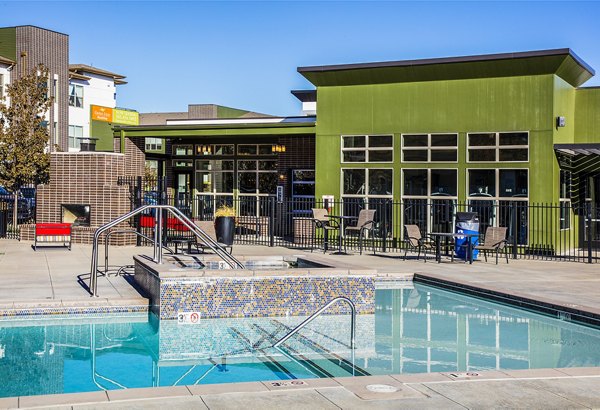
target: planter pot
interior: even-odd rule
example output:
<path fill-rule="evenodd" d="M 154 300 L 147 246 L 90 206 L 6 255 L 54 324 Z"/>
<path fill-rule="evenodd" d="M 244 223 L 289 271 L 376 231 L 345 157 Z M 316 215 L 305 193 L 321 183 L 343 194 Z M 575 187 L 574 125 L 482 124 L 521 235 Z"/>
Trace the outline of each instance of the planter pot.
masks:
<path fill-rule="evenodd" d="M 218 242 L 224 244 L 229 245 L 233 245 L 235 230 L 235 217 L 217 217 L 215 220 L 215 231 Z"/>

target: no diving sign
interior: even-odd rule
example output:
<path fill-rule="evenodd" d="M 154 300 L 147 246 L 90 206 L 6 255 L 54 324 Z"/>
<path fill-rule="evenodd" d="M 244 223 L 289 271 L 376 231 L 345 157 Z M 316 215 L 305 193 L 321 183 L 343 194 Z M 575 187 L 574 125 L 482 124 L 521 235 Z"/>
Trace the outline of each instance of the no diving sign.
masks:
<path fill-rule="evenodd" d="M 199 312 L 178 312 L 178 324 L 195 324 L 199 323 L 201 317 L 201 313 Z"/>

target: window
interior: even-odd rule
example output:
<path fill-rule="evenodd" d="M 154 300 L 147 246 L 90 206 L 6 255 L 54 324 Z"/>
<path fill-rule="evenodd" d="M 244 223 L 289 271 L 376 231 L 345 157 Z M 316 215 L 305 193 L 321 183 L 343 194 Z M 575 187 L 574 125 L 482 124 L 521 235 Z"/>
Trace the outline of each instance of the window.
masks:
<path fill-rule="evenodd" d="M 192 156 L 193 154 L 193 145 L 174 145 L 173 148 L 173 155 L 176 156 Z"/>
<path fill-rule="evenodd" d="M 570 197 L 571 177 L 571 173 L 568 171 L 560 170 L 560 191 L 559 195 L 560 217 L 560 230 L 570 229 L 571 225 L 571 201 Z"/>
<path fill-rule="evenodd" d="M 0 100 L 2 100 L 2 98 L 4 95 L 4 74 L 0 74 Z"/>
<path fill-rule="evenodd" d="M 69 84 L 69 106 L 71 106 L 79 108 L 83 108 L 83 86 L 75 84 Z"/>
<path fill-rule="evenodd" d="M 404 224 L 415 224 L 419 226 L 422 232 L 452 232 L 453 222 L 457 197 L 457 169 L 403 169 L 403 191 L 402 195 Z"/>
<path fill-rule="evenodd" d="M 528 228 L 528 169 L 467 169 L 467 179 L 469 211 L 478 213 L 480 225 L 480 232 L 484 232 L 488 226 L 499 226 L 508 228 L 508 237 L 513 239 L 516 235 L 517 244 L 523 245 L 527 243 Z"/>
<path fill-rule="evenodd" d="M 457 154 L 458 138 L 458 134 L 454 133 L 446 134 L 406 134 L 402 135 L 402 153 L 404 162 L 457 162 L 458 158 Z"/>
<path fill-rule="evenodd" d="M 245 144 L 239 144 L 237 150 L 238 148 L 238 155 L 275 155 L 272 149 L 272 144 L 251 144 L 253 145 Z"/>
<path fill-rule="evenodd" d="M 368 162 L 372 163 L 389 162 L 393 161 L 393 135 L 359 135 L 357 136 L 342 136 L 342 163 L 363 163 Z"/>
<path fill-rule="evenodd" d="M 149 137 L 145 138 L 145 150 L 148 151 L 158 151 L 162 150 L 163 146 L 163 142 L 162 138 L 154 138 Z"/>
<path fill-rule="evenodd" d="M 240 194 L 275 194 L 277 182 L 277 161 L 273 160 L 240 160 L 238 163 L 238 187 Z"/>
<path fill-rule="evenodd" d="M 81 137 L 83 137 L 83 127 L 81 126 L 69 125 L 68 142 L 69 149 L 70 148 L 76 149 L 80 149 Z"/>
<path fill-rule="evenodd" d="M 468 134 L 468 162 L 528 162 L 528 132 L 505 132 L 503 133 L 472 133 Z"/>
<path fill-rule="evenodd" d="M 234 160 L 196 160 L 196 190 L 205 193 L 233 193 L 234 187 Z"/>

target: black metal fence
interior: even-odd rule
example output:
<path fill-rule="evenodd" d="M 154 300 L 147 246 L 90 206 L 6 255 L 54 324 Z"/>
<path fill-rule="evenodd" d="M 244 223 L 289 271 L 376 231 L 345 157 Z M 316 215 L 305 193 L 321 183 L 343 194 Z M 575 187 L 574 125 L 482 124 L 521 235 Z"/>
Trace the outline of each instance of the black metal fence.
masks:
<path fill-rule="evenodd" d="M 224 205 L 234 208 L 236 215 L 236 244 L 262 245 L 315 250 L 326 247 L 333 249 L 342 246 L 349 251 L 358 251 L 360 238 L 347 234 L 346 226 L 355 226 L 360 209 L 375 209 L 373 228 L 362 239 L 364 251 L 381 253 L 404 252 L 406 247 L 404 225 L 411 224 L 418 225 L 423 235 L 438 232 L 455 232 L 457 212 L 474 212 L 478 219 L 478 232 L 484 237 L 487 227 L 494 226 L 507 227 L 507 251 L 512 258 L 564 260 L 597 263 L 600 259 L 600 208 L 594 207 L 589 203 L 579 208 L 572 207 L 569 202 L 557 204 L 536 204 L 525 201 L 503 201 L 479 200 L 462 203 L 452 200 L 438 200 L 430 201 L 418 199 L 399 202 L 381 199 L 366 201 L 362 199 L 328 202 L 327 208 L 330 215 L 343 216 L 339 230 L 329 230 L 326 237 L 325 232 L 313 219 L 312 208 L 323 207 L 319 200 L 317 205 L 314 199 L 284 200 L 279 202 L 274 196 L 244 195 L 198 195 L 194 197 L 187 195 L 170 196 L 163 193 L 138 195 L 139 201 L 131 206 L 147 204 L 166 204 L 176 206 L 192 219 L 201 220 L 213 220 L 217 209 Z M 166 218 L 166 236 L 175 238 L 185 236 L 185 229 L 173 219 Z M 139 218 L 136 225 L 145 235 L 151 236 L 154 223 L 154 215 L 150 213 Z"/>
<path fill-rule="evenodd" d="M 575 208 L 567 201 L 556 204 L 538 204 L 522 200 L 502 201 L 483 199 L 462 203 L 449 199 L 412 199 L 399 202 L 383 199 L 346 198 L 325 204 L 330 215 L 342 216 L 340 229 L 326 232 L 313 220 L 312 208 L 324 208 L 322 201 L 313 199 L 286 199 L 279 201 L 273 196 L 242 194 L 235 197 L 227 194 L 167 195 L 163 180 L 150 181 L 139 178 L 120 179 L 121 184 L 130 186 L 131 209 L 147 204 L 166 204 L 175 206 L 191 218 L 198 220 L 214 220 L 217 209 L 224 205 L 234 208 L 236 215 L 236 244 L 275 246 L 312 250 L 342 246 L 349 251 L 358 251 L 359 241 L 357 236 L 347 235 L 346 227 L 354 225 L 361 209 L 375 210 L 373 229 L 366 234 L 362 242 L 366 251 L 381 253 L 404 252 L 406 247 L 404 225 L 417 225 L 424 236 L 432 232 L 455 232 L 457 212 L 474 212 L 478 219 L 478 231 L 483 237 L 488 226 L 506 227 L 508 242 L 507 252 L 514 258 L 560 260 L 596 263 L 600 262 L 600 208 L 589 202 Z M 11 226 L 14 201 L 0 201 L 0 237 L 18 238 L 18 227 Z M 148 237 L 153 237 L 154 221 L 154 210 L 134 219 L 130 224 Z M 173 218 L 165 218 L 167 238 L 180 238 L 191 234 Z M 35 205 L 19 211 L 18 224 L 34 222 L 35 209 Z"/>

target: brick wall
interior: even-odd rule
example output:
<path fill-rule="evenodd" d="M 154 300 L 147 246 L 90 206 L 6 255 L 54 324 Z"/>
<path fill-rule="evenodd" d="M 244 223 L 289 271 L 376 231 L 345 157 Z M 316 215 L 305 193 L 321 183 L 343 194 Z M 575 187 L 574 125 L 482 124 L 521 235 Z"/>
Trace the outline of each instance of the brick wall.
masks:
<path fill-rule="evenodd" d="M 48 222 L 62 222 L 62 204 L 78 204 L 90 206 L 90 227 L 75 227 L 73 236 L 76 243 L 90 243 L 96 228 L 130 211 L 131 207 L 128 187 L 116 185 L 119 176 L 129 175 L 140 176 L 140 166 L 143 171 L 143 153 L 130 140 L 126 155 L 114 153 L 92 152 L 65 153 L 63 152 L 51 153 L 50 166 L 50 181 L 48 185 L 39 185 L 37 191 L 37 199 L 36 220 L 41 223 Z M 129 234 L 114 237 L 111 243 L 122 245 L 135 243 L 135 237 Z M 33 239 L 33 233 L 26 227 L 22 232 L 23 239 Z M 125 229 L 127 224 L 122 224 Z"/>

